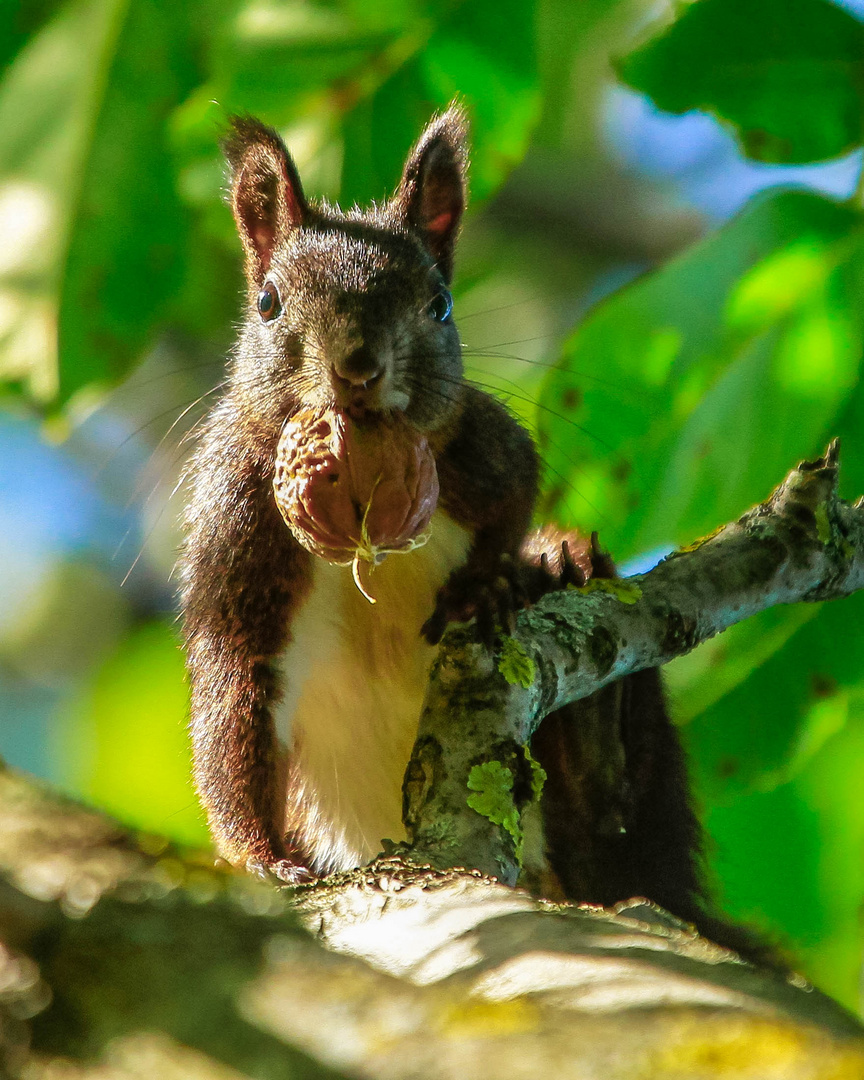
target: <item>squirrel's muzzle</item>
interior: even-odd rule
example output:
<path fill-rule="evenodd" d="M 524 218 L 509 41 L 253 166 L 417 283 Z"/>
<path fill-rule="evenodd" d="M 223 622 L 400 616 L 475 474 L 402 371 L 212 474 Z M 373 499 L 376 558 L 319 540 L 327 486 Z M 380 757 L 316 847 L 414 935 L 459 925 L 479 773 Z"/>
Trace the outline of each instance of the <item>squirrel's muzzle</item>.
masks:
<path fill-rule="evenodd" d="M 383 410 L 387 404 L 382 397 L 385 369 L 384 361 L 365 343 L 341 359 L 332 363 L 332 376 L 336 406 L 344 409 L 355 419 L 362 419 L 367 413 Z"/>

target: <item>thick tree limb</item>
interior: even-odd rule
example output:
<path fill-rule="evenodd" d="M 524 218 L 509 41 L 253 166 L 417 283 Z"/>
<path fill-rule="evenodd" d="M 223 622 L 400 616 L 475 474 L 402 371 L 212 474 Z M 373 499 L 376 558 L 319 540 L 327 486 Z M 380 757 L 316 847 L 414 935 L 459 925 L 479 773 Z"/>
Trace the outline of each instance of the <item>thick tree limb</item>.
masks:
<path fill-rule="evenodd" d="M 859 1022 L 797 977 L 783 978 L 742 963 L 645 901 L 621 905 L 618 912 L 548 904 L 476 874 L 434 871 L 387 860 L 300 891 L 298 908 L 309 935 L 285 902 L 290 892 L 209 867 L 206 862 L 137 836 L 17 775 L 0 770 L 0 1076 L 39 1080 L 220 1080 L 357 1077 L 436 1080 L 559 1077 L 563 1080 L 746 1080 L 807 1080 L 864 1075 L 864 1040 Z"/>
<path fill-rule="evenodd" d="M 552 594 L 519 616 L 513 636 L 504 646 L 522 662 L 526 685 L 509 683 L 501 671 L 509 667 L 503 649 L 494 657 L 476 641 L 470 628 L 455 629 L 446 636 L 432 674 L 405 787 L 406 824 L 413 858 L 439 866 L 466 865 L 514 884 L 520 871 L 515 833 L 469 807 L 466 800 L 477 783 L 477 767 L 496 763 L 498 781 L 514 790 L 529 788 L 530 762 L 524 749 L 544 715 L 632 672 L 664 664 L 739 621 L 777 604 L 836 599 L 864 587 L 864 499 L 851 506 L 837 497 L 838 444 L 835 439 L 822 459 L 795 468 L 770 498 L 718 532 L 670 556 L 650 572 L 616 583 L 590 582 L 587 588 Z M 497 774 L 488 772 L 485 781 L 493 784 Z M 519 816 L 527 807 L 513 806 Z"/>

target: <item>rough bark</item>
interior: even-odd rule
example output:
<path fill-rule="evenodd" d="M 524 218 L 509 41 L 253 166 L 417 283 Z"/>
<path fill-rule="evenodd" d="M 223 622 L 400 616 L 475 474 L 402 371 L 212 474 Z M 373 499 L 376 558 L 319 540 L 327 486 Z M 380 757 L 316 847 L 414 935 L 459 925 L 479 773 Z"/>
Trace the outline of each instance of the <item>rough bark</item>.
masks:
<path fill-rule="evenodd" d="M 612 1080 L 758 1077 L 762 1080 L 850 1080 L 864 1075 L 864 1031 L 857 1020 L 797 977 L 761 971 L 703 939 L 647 901 L 631 901 L 612 910 L 540 902 L 479 872 L 421 867 L 419 844 L 406 863 L 394 856 L 294 893 L 213 867 L 208 855 L 178 852 L 157 838 L 137 835 L 21 776 L 0 769 L 0 1076 L 33 1080 L 273 1077 L 555 1077 Z M 628 671 L 663 661 L 769 603 L 839 596 L 862 583 L 862 510 L 836 501 L 836 452 L 793 472 L 768 503 L 637 580 L 635 592 L 553 596 L 521 618 L 515 637 L 536 668 L 532 679 L 516 664 L 525 686 L 511 686 L 460 630 L 447 641 L 429 696 L 406 793 L 410 825 L 434 858 L 515 871 L 513 835 L 466 804 L 472 760 L 505 737 L 522 746 L 543 712 Z M 448 734 L 439 712 L 446 707 L 459 710 Z"/>

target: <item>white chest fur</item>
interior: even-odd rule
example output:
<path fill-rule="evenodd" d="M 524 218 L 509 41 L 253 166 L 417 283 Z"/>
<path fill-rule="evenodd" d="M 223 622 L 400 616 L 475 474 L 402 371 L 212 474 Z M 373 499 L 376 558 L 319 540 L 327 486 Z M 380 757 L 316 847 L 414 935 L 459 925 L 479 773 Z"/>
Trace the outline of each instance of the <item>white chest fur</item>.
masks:
<path fill-rule="evenodd" d="M 402 839 L 401 784 L 415 737 L 428 674 L 435 652 L 420 636 L 420 628 L 433 610 L 436 594 L 452 570 L 464 562 L 470 543 L 470 534 L 439 510 L 432 519 L 428 544 L 409 553 L 391 555 L 363 581 L 377 602 L 371 605 L 354 584 L 350 569 L 315 560 L 312 590 L 294 621 L 292 642 L 279 659 L 284 695 L 274 714 L 279 740 L 290 747 L 319 824 L 333 837 L 333 858 L 337 869 L 355 866 L 381 850 L 381 838 Z"/>

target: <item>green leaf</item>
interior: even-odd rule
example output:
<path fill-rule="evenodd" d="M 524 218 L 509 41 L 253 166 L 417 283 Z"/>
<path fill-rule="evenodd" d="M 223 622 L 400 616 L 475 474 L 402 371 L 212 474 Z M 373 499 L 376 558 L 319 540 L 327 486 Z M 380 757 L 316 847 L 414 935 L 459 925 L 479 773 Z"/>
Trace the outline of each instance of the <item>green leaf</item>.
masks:
<path fill-rule="evenodd" d="M 112 48 L 96 58 L 98 89 L 92 96 L 87 138 L 79 147 L 80 167 L 60 296 L 59 341 L 61 360 L 60 394 L 64 400 L 89 382 L 113 382 L 126 373 L 150 341 L 180 283 L 185 245 L 185 217 L 175 189 L 174 171 L 167 144 L 166 120 L 188 87 L 188 78 L 194 71 L 171 9 L 148 0 L 130 0 L 118 7 Z"/>
<path fill-rule="evenodd" d="M 445 108 L 455 96 L 467 102 L 473 123 L 471 182 L 472 200 L 483 199 L 498 187 L 522 155 L 539 107 L 533 2 L 474 0 L 440 9 L 439 22 L 427 24 L 426 36 L 413 38 L 408 44 L 411 54 L 345 116 L 342 201 L 364 203 L 392 192 L 398 180 L 406 153 L 430 118 L 432 110 Z"/>
<path fill-rule="evenodd" d="M 618 559 L 687 543 L 710 532 L 765 497 L 795 461 L 822 452 L 858 380 L 862 338 L 861 281 L 863 263 L 861 221 L 853 210 L 807 192 L 782 192 L 750 205 L 725 227 L 661 269 L 638 280 L 597 307 L 565 345 L 561 364 L 544 386 L 538 418 L 541 450 L 551 482 L 543 512 L 579 524 L 585 533 L 598 527 Z M 859 441 L 843 449 L 849 462 L 864 455 Z"/>
<path fill-rule="evenodd" d="M 799 799 L 793 785 L 785 785 L 772 791 L 743 794 L 734 801 L 720 805 L 709 804 L 705 822 L 712 849 L 717 851 L 713 861 L 722 886 L 718 899 L 730 916 L 767 933 L 773 940 L 780 936 L 791 944 L 798 968 L 798 957 L 808 958 L 804 948 L 827 931 L 825 906 L 820 902 L 820 858 L 823 850 L 822 823 Z"/>
<path fill-rule="evenodd" d="M 864 867 L 860 855 L 864 845 L 864 802 L 861 798 L 861 763 L 864 758 L 864 696 L 860 692 L 850 696 L 848 714 L 844 728 L 831 738 L 795 780 L 793 789 L 801 805 L 819 823 L 820 845 L 810 870 L 817 887 L 817 903 L 809 932 L 811 946 L 804 954 L 807 973 L 820 985 L 830 986 L 833 994 L 852 1010 L 860 1009 L 861 899 L 864 894 Z M 813 924 L 821 930 L 821 940 L 814 941 Z"/>
<path fill-rule="evenodd" d="M 769 790 L 796 777 L 829 738 L 845 726 L 852 702 L 864 701 L 864 681 L 860 663 L 864 652 L 864 596 L 859 594 L 846 600 L 818 606 L 810 619 L 802 622 L 784 644 L 695 718 L 688 727 L 688 743 L 707 792 L 714 798 L 725 802 L 742 790 Z M 717 731 L 723 731 L 722 741 L 717 738 Z"/>
<path fill-rule="evenodd" d="M 3 7 L 4 31 L 0 38 L 0 70 L 6 68 L 37 28 L 45 22 L 60 6 L 59 0 L 29 0 L 26 4 L 13 0 L 7 0 Z"/>
<path fill-rule="evenodd" d="M 803 625 L 818 614 L 818 606 L 811 604 L 796 605 L 772 608 L 732 627 L 685 656 L 677 659 L 664 667 L 665 683 L 669 689 L 676 720 L 681 723 L 689 723 L 699 717 L 748 678 L 755 670 L 781 650 Z"/>
<path fill-rule="evenodd" d="M 861 88 L 864 77 L 864 27 L 854 16 L 825 0 L 698 0 L 679 7 L 677 18 L 619 63 L 619 73 L 630 86 L 650 96 L 661 109 L 680 114 L 696 108 L 707 111 L 732 124 L 746 154 L 757 160 L 780 163 L 810 162 L 836 157 L 860 145 L 864 133 Z"/>
<path fill-rule="evenodd" d="M 0 87 L 0 247 L 6 253 L 0 265 L 0 305 L 5 313 L 0 326 L 0 379 L 25 381 L 31 395 L 46 402 L 55 396 L 59 380 L 56 335 L 56 306 L 62 263 L 65 255 L 78 167 L 78 146 L 86 136 L 89 102 L 94 93 L 92 66 L 81 62 L 86 53 L 99 53 L 112 33 L 111 11 L 104 7 L 83 1 L 66 5 L 23 49 L 6 72 Z"/>
<path fill-rule="evenodd" d="M 838 698 L 849 704 L 843 726 L 824 724 L 818 747 L 808 748 L 808 759 L 789 782 L 754 788 L 709 806 L 707 823 L 717 870 L 723 882 L 722 906 L 734 917 L 765 928 L 770 935 L 788 941 L 798 969 L 854 1011 L 859 1007 L 861 938 L 860 906 L 864 888 L 864 867 L 860 855 L 864 842 L 864 801 L 860 798 L 861 762 L 864 757 L 864 696 L 858 691 L 846 694 L 842 689 L 821 699 L 831 709 Z M 753 734 L 772 720 L 758 713 L 763 700 L 747 703 L 747 714 Z M 859 651 L 854 664 L 860 669 L 860 643 L 856 641 Z"/>
<path fill-rule="evenodd" d="M 512 836 L 516 849 L 517 859 L 521 857 L 521 849 L 523 837 L 520 815 L 513 798 L 513 776 L 511 771 L 499 761 L 494 760 L 473 766 L 469 774 L 468 787 L 473 793 L 467 797 L 467 804 L 478 813 L 494 823 L 503 827 Z"/>
<path fill-rule="evenodd" d="M 534 662 L 517 639 L 503 634 L 501 640 L 501 645 L 497 662 L 498 669 L 508 683 L 512 685 L 519 685 L 527 689 L 532 685 L 536 674 Z"/>
<path fill-rule="evenodd" d="M 304 96 L 312 107 L 329 108 L 322 96 L 309 102 L 309 98 L 337 84 L 346 95 L 346 107 L 353 95 L 346 82 L 365 73 L 367 78 L 377 78 L 371 67 L 381 65 L 385 71 L 395 62 L 400 36 L 423 34 L 424 17 L 419 4 L 313 4 L 295 0 L 284 3 L 251 3 L 236 5 L 236 13 L 215 36 L 212 63 L 213 82 L 208 91 L 229 112 L 248 112 L 266 117 L 270 123 L 283 124 L 296 118 Z"/>
<path fill-rule="evenodd" d="M 188 715 L 188 692 L 185 681 L 182 655 L 172 629 L 167 624 L 153 623 L 135 629 L 82 694 L 58 727 L 58 760 L 63 762 L 65 782 L 74 793 L 117 815 L 122 821 L 184 843 L 207 846 L 209 842 L 204 818 L 191 783 L 191 751 L 186 730 Z"/>
<path fill-rule="evenodd" d="M 864 650 L 864 597 L 860 594 L 844 601 L 796 607 L 813 613 L 787 643 L 730 693 L 723 696 L 684 731 L 700 802 L 708 807 L 707 821 L 717 872 L 723 882 L 723 904 L 734 917 L 765 925 L 771 934 L 788 940 L 803 973 L 856 1008 L 861 942 L 860 905 L 864 882 L 860 853 L 864 842 L 864 809 L 860 795 L 861 760 L 864 755 L 864 681 L 861 662 Z"/>
<path fill-rule="evenodd" d="M 538 46 L 543 85 L 542 117 L 534 135 L 534 143 L 558 153 L 562 144 L 569 144 L 571 154 L 580 150 L 593 158 L 596 154 L 596 143 L 599 135 L 596 119 L 597 98 L 606 93 L 606 55 L 624 35 L 627 41 L 631 36 L 630 23 L 633 11 L 626 0 L 544 0 L 538 7 Z"/>
<path fill-rule="evenodd" d="M 0 84 L 0 246 L 8 252 L 0 271 L 0 294 L 4 316 L 0 339 L 4 357 L 0 377 L 28 381 L 31 394 L 45 402 L 67 397 L 91 381 L 115 379 L 138 357 L 178 280 L 179 253 L 182 248 L 182 220 L 164 140 L 164 123 L 194 71 L 183 51 L 173 11 L 147 0 L 72 0 L 22 50 Z"/>

